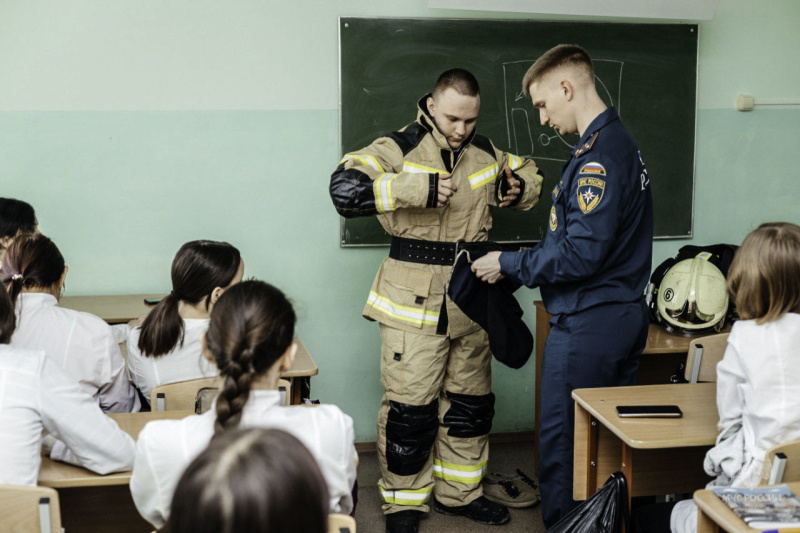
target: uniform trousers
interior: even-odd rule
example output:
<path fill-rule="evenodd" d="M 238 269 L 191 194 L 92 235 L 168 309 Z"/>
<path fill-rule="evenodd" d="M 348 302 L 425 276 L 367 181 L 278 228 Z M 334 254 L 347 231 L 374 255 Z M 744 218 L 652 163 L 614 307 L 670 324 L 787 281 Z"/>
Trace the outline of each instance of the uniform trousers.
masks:
<path fill-rule="evenodd" d="M 488 459 L 488 436 L 494 411 L 494 397 L 491 393 L 491 357 L 486 333 L 482 330 L 453 339 L 448 336 L 418 334 L 400 330 L 381 324 L 382 347 L 381 378 L 385 391 L 379 412 L 377 449 L 382 476 L 379 482 L 385 514 L 406 510 L 428 511 L 431 495 L 448 507 L 465 505 L 482 495 L 481 481 L 485 473 Z"/>
<path fill-rule="evenodd" d="M 572 314 L 554 315 L 550 321 L 551 329 L 544 348 L 541 390 L 541 417 L 539 441 L 539 469 L 543 520 L 546 527 L 550 527 L 577 505 L 573 499 L 574 403 L 571 394 L 574 389 L 600 387 L 636 385 L 639 362 L 638 357 L 645 347 L 649 324 L 649 317 L 644 300 L 640 302 L 603 304 Z"/>

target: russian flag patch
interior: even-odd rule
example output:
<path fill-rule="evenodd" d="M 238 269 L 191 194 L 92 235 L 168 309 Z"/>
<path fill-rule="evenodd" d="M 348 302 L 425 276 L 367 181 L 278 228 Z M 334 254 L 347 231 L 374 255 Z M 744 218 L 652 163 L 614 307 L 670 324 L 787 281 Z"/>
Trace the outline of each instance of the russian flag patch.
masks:
<path fill-rule="evenodd" d="M 579 172 L 580 175 L 587 174 L 594 175 L 605 176 L 606 174 L 605 168 L 599 163 L 595 162 L 591 162 L 584 165 Z"/>

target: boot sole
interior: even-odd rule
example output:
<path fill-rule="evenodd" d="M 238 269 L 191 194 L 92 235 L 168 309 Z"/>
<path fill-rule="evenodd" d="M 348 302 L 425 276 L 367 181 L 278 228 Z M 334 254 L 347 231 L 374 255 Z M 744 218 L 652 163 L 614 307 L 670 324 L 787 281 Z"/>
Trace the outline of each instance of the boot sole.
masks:
<path fill-rule="evenodd" d="M 477 523 L 488 525 L 504 525 L 510 521 L 510 515 L 506 515 L 503 520 L 499 521 L 485 521 L 468 515 L 460 512 L 451 511 L 447 507 L 435 505 L 434 508 L 435 511 L 441 514 L 451 516 L 461 516 L 465 518 L 469 519 Z"/>

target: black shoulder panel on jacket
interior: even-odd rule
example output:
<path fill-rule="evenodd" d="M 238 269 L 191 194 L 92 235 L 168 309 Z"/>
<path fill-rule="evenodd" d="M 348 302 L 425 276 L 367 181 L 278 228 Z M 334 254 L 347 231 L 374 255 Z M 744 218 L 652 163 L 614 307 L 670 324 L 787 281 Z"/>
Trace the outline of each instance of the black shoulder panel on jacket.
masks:
<path fill-rule="evenodd" d="M 496 159 L 496 155 L 491 142 L 488 138 L 481 135 L 476 134 L 472 140 L 471 144 L 487 153 L 494 159 Z"/>
<path fill-rule="evenodd" d="M 404 131 L 390 133 L 384 136 L 389 138 L 397 144 L 404 156 L 407 154 L 417 146 L 428 132 L 423 126 L 415 122 L 406 127 Z"/>

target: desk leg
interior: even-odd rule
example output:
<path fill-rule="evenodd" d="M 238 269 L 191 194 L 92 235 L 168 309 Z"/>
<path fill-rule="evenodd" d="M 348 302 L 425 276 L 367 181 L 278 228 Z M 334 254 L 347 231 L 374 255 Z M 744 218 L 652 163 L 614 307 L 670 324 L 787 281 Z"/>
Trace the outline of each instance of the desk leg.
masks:
<path fill-rule="evenodd" d="M 536 329 L 534 353 L 535 355 L 535 423 L 534 446 L 534 470 L 537 477 L 539 473 L 538 457 L 539 459 L 539 441 L 541 410 L 541 387 L 543 356 L 545 343 L 550 331 L 550 315 L 543 309 L 536 307 Z"/>
<path fill-rule="evenodd" d="M 631 509 L 632 496 L 633 490 L 632 461 L 633 449 L 622 441 L 622 472 L 626 479 L 628 491 L 628 509 Z"/>
<path fill-rule="evenodd" d="M 597 488 L 597 467 L 598 445 L 598 421 L 592 416 L 588 430 L 589 440 L 588 448 L 589 454 L 587 463 L 587 485 L 588 495 L 590 496 L 596 492 Z"/>
<path fill-rule="evenodd" d="M 290 405 L 299 405 L 303 403 L 303 400 L 310 398 L 310 377 L 297 377 L 295 378 L 291 378 L 291 394 Z"/>
<path fill-rule="evenodd" d="M 720 531 L 719 526 L 707 515 L 700 509 L 698 507 L 698 524 L 697 533 L 719 533 Z"/>

